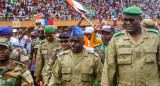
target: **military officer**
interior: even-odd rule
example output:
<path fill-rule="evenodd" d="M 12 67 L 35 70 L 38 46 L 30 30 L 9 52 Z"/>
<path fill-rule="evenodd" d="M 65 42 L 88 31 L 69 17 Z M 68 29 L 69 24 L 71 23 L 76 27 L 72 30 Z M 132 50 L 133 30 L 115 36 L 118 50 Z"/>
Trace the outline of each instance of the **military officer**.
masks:
<path fill-rule="evenodd" d="M 97 54 L 98 52 L 98 54 L 101 59 L 102 64 L 104 64 L 105 57 L 105 53 L 107 48 L 107 46 L 110 40 L 114 34 L 115 33 L 115 29 L 114 26 L 110 25 L 111 24 L 107 24 L 103 26 L 100 32 L 101 34 L 102 43 L 100 44 L 95 45 L 94 48 L 94 50 Z"/>
<path fill-rule="evenodd" d="M 11 47 L 11 45 L 8 39 L 3 37 L 3 39 L 1 36 L 0 41 L 0 86 L 32 86 L 33 84 L 33 80 L 30 72 L 27 68 L 26 66 L 21 63 L 10 59 L 10 55 L 12 50 Z"/>
<path fill-rule="evenodd" d="M 53 52 L 49 61 L 46 69 L 45 82 L 44 86 L 47 86 L 51 76 L 52 69 L 56 59 L 58 58 L 55 56 L 59 54 L 63 51 L 65 51 L 70 49 L 70 44 L 69 37 L 70 39 L 70 34 L 66 33 L 62 33 L 59 35 L 61 47 L 54 50 L 54 52 Z"/>
<path fill-rule="evenodd" d="M 56 49 L 60 47 L 60 44 L 59 44 L 54 36 L 55 28 L 52 26 L 45 26 L 44 33 L 45 33 L 45 37 L 46 39 L 42 41 L 41 42 L 41 43 L 38 48 L 37 55 L 36 55 L 35 70 L 34 74 L 36 77 L 36 83 L 39 85 L 40 84 L 40 80 L 44 81 L 44 79 L 46 71 L 46 67 L 50 58 L 51 55 L 55 48 Z M 42 79 L 40 79 L 41 77 L 42 75 Z"/>
<path fill-rule="evenodd" d="M 89 51 L 83 47 L 84 43 L 84 34 L 80 27 L 75 26 L 71 34 L 70 41 L 71 46 L 71 50 L 65 51 L 59 54 L 57 58 L 58 58 L 55 63 L 52 70 L 53 70 L 51 80 L 50 78 L 49 86 L 85 86 L 92 86 L 94 85 L 94 81 L 96 78 L 98 82 L 98 86 L 100 85 L 101 80 L 102 64 L 99 57 L 97 53 Z"/>
<path fill-rule="evenodd" d="M 28 56 L 26 51 L 24 47 L 22 47 L 22 46 L 18 41 L 16 38 L 11 38 L 12 28 L 7 26 L 0 26 L 0 37 L 4 37 L 11 41 L 13 45 L 12 49 L 13 47 L 13 50 L 11 54 L 10 58 L 23 63 L 24 64 L 28 67 L 29 67 L 29 56 Z M 28 28 L 29 30 L 29 27 Z"/>
<path fill-rule="evenodd" d="M 140 24 L 142 19 L 141 15 L 142 11 L 137 7 L 130 7 L 123 10 L 124 16 L 123 20 L 125 29 L 121 32 L 116 33 L 112 39 L 110 41 L 107 48 L 106 56 L 103 70 L 101 84 L 103 86 L 111 86 L 113 82 L 113 78 L 117 72 L 117 76 L 118 80 L 117 86 L 159 86 L 160 84 L 160 80 L 159 75 L 160 77 L 160 71 L 158 67 L 160 67 L 160 59 L 159 52 L 160 40 L 158 31 L 152 29 L 148 29 L 142 28 Z"/>

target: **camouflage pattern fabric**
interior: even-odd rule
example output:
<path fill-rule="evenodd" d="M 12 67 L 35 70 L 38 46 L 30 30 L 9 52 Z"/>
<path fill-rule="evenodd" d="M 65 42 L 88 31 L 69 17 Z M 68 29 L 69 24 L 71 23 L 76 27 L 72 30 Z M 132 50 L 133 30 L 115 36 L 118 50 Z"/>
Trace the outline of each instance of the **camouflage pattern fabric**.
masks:
<path fill-rule="evenodd" d="M 32 86 L 33 84 L 33 80 L 29 70 L 28 71 L 27 67 L 20 63 L 16 61 L 12 60 L 10 65 L 9 66 L 9 67 L 4 70 L 0 67 L 0 86 Z"/>
<path fill-rule="evenodd" d="M 24 47 L 22 47 L 14 46 L 13 50 L 11 54 L 11 59 L 13 59 L 19 62 L 23 62 L 24 61 L 29 60 L 29 56 L 28 56 L 26 51 Z"/>

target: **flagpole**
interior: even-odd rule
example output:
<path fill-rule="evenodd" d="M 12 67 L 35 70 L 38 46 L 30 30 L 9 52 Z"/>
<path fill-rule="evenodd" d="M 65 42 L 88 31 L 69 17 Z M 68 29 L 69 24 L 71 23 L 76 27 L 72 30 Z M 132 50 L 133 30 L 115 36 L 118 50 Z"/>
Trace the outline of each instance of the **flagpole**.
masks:
<path fill-rule="evenodd" d="M 94 29 L 94 25 L 87 19 L 85 15 L 82 14 L 82 16 Z M 79 12 L 80 12 L 75 6 L 74 8 L 75 10 Z"/>

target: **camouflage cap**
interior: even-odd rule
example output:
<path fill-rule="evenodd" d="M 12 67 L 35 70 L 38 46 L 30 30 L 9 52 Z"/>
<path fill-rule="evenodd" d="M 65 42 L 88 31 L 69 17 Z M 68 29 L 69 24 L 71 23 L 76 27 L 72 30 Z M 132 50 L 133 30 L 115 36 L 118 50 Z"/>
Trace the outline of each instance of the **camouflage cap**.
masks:
<path fill-rule="evenodd" d="M 46 26 L 45 26 L 44 30 L 46 34 L 49 34 L 54 32 L 55 31 L 55 27 L 53 26 L 48 25 Z"/>
<path fill-rule="evenodd" d="M 155 24 L 153 20 L 151 19 L 144 19 L 143 21 L 143 25 L 151 26 L 155 26 Z"/>
<path fill-rule="evenodd" d="M 0 38 L 0 45 L 8 47 L 10 46 L 10 43 L 8 39 L 6 38 Z"/>

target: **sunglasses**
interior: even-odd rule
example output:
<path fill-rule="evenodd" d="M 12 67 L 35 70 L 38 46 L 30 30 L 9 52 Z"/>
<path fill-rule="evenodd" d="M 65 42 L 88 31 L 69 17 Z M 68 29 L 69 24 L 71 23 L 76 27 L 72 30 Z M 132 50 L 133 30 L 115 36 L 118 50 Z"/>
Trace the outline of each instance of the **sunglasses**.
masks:
<path fill-rule="evenodd" d="M 67 43 L 69 41 L 67 40 L 63 40 L 65 41 L 60 41 L 60 43 Z"/>
<path fill-rule="evenodd" d="M 129 18 L 125 18 L 124 17 L 123 22 L 127 22 L 130 21 L 128 22 L 133 23 L 137 20 L 138 20 L 138 18 L 128 19 Z"/>

